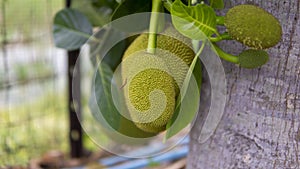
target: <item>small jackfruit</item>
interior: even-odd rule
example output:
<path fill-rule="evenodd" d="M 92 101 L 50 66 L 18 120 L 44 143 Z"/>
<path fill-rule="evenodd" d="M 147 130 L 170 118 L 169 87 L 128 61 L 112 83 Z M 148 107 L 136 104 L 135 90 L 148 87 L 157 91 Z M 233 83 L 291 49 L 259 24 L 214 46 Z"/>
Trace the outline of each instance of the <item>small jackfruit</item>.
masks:
<path fill-rule="evenodd" d="M 157 36 L 157 48 L 155 54 L 150 54 L 146 52 L 148 41 L 148 34 L 143 34 L 136 38 L 123 55 L 122 70 L 122 80 L 128 82 L 123 89 L 125 100 L 130 116 L 137 127 L 146 132 L 157 133 L 165 130 L 167 124 L 172 117 L 175 109 L 176 101 L 180 88 L 183 83 L 189 67 L 195 55 L 195 54 L 191 47 L 191 43 L 188 39 L 184 37 L 173 28 L 169 27 L 162 34 Z"/>
<path fill-rule="evenodd" d="M 263 65 L 268 61 L 269 57 L 267 52 L 262 50 L 258 50 L 251 49 L 247 50 L 246 50 L 239 54 L 238 59 L 239 57 L 239 63 L 241 67 L 246 68 L 255 68 L 259 67 Z"/>
<path fill-rule="evenodd" d="M 239 5 L 230 9 L 225 16 L 224 23 L 227 29 L 230 36 L 234 39 L 250 47 L 257 49 L 265 49 L 276 45 L 281 39 L 282 33 L 282 29 L 280 24 L 278 20 L 274 16 L 263 9 L 259 7 L 252 5 Z"/>

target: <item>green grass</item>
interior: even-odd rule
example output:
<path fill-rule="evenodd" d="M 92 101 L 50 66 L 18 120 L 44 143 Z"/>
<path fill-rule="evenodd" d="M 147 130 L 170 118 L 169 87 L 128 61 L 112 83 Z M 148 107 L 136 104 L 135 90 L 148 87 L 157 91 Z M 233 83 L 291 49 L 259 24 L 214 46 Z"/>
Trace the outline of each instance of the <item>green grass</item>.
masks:
<path fill-rule="evenodd" d="M 57 149 L 66 152 L 68 148 L 68 137 L 67 139 L 68 129 L 66 99 L 65 95 L 59 95 L 49 94 L 38 99 L 32 103 L 13 107 L 8 110 L 4 110 L 0 108 L 0 158 L 0 167 L 6 165 L 26 165 L 30 159 L 38 157 L 42 154 L 52 149 Z"/>
<path fill-rule="evenodd" d="M 13 68 L 16 78 L 16 81 L 22 82 L 24 83 L 30 81 L 31 79 L 38 78 L 49 78 L 50 76 L 54 76 L 54 71 L 51 65 L 49 64 L 45 64 L 45 62 L 40 60 L 38 60 L 33 62 L 27 63 L 16 63 Z"/>
<path fill-rule="evenodd" d="M 21 39 L 24 41 L 29 40 L 35 37 L 37 30 L 46 29 L 51 29 L 51 26 L 54 14 L 60 9 L 64 8 L 64 0 L 4 0 L 0 4 L 1 10 L 0 14 L 1 20 L 0 24 L 1 30 L 3 27 L 3 20 L 2 22 L 3 11 L 5 11 L 5 18 L 7 37 L 8 41 L 12 41 Z M 1 43 L 3 41 L 3 37 L 1 34 L 0 39 Z M 3 2 L 5 7 L 5 10 L 3 10 Z"/>
<path fill-rule="evenodd" d="M 20 165 L 25 166 L 31 159 L 39 157 L 46 152 L 53 149 L 62 151 L 67 154 L 69 150 L 68 133 L 68 113 L 66 93 L 62 92 L 59 96 L 53 93 L 49 93 L 42 97 L 31 103 L 27 103 L 12 107 L 8 110 L 0 107 L 0 167 L 10 165 Z M 83 139 L 85 149 L 93 151 L 99 151 L 99 148 L 85 133 Z M 93 130 L 92 133 L 88 133 L 98 138 L 98 140 L 107 141 L 107 138 L 97 130 Z M 89 123 L 89 118 L 84 121 Z M 87 107 L 83 108 L 87 110 Z"/>

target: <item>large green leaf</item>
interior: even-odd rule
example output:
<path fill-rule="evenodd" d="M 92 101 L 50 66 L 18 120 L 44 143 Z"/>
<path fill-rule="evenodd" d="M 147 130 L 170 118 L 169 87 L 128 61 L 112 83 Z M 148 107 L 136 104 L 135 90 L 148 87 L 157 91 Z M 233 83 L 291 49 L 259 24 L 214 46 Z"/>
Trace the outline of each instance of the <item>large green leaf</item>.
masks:
<path fill-rule="evenodd" d="M 216 26 L 216 15 L 213 9 L 205 4 L 198 4 L 195 6 L 187 6 L 183 4 L 180 0 L 174 0 L 176 1 L 172 4 L 171 9 L 172 21 L 175 27 L 179 32 L 188 37 L 195 40 L 201 40 L 206 39 L 206 36 L 209 37 L 215 33 L 217 33 Z"/>
<path fill-rule="evenodd" d="M 127 39 L 125 39 L 126 34 L 111 28 L 112 27 L 105 27 L 107 28 L 103 28 L 92 36 L 96 37 L 95 38 L 100 40 L 99 42 L 91 41 L 89 42 L 90 48 L 91 46 L 90 52 L 90 56 L 93 64 L 97 63 L 96 57 L 100 60 L 100 59 L 104 59 L 102 60 L 109 65 L 112 70 L 115 70 L 118 65 L 119 65 L 124 51 L 129 44 Z M 124 39 L 120 41 L 119 42 L 120 39 Z"/>
<path fill-rule="evenodd" d="M 102 6 L 106 6 L 109 7 L 113 9 L 117 7 L 119 3 L 115 0 L 89 0 L 91 1 L 93 6 L 99 8 L 104 7 Z"/>
<path fill-rule="evenodd" d="M 219 9 L 223 9 L 224 7 L 224 1 L 222 0 L 209 0 L 210 5 L 212 8 Z"/>
<path fill-rule="evenodd" d="M 151 5 L 151 1 L 149 0 L 137 0 L 139 1 L 133 0 L 125 0 L 118 6 L 113 15 L 111 19 L 113 22 L 112 23 L 113 27 L 114 27 L 128 33 L 134 32 L 134 33 L 143 31 L 149 28 L 150 18 Z M 121 19 L 118 18 L 123 18 Z"/>
<path fill-rule="evenodd" d="M 146 12 L 151 12 L 151 0 L 124 0 L 116 9 L 113 15 L 111 20 L 115 20 L 124 16 L 137 13 Z M 145 25 L 147 25 L 146 23 Z"/>
<path fill-rule="evenodd" d="M 62 48 L 69 50 L 72 50 L 80 48 L 83 44 L 85 44 L 92 34 L 92 26 L 91 24 L 85 16 L 79 12 L 73 9 L 63 9 L 57 13 L 54 19 L 53 31 L 54 41 L 56 46 Z"/>
<path fill-rule="evenodd" d="M 92 24 L 94 26 L 102 26 L 106 24 L 110 21 L 111 16 L 113 12 L 118 5 L 118 3 L 114 0 L 72 0 L 72 8 L 73 8 L 79 11 L 85 15 L 89 20 Z"/>
<path fill-rule="evenodd" d="M 194 78 L 191 78 L 191 71 L 188 73 L 187 77 L 184 82 L 183 86 L 181 90 L 183 98 L 179 97 L 178 97 L 176 105 L 176 108 L 173 116 L 169 123 L 167 125 L 167 131 L 165 137 L 165 141 L 175 135 L 192 122 L 195 117 L 196 116 L 199 105 L 200 97 L 200 91 L 202 80 L 202 72 L 201 63 L 199 58 L 195 58 L 193 62 L 190 67 L 190 69 L 193 70 L 193 74 Z M 194 89 L 198 89 L 199 93 L 194 91 L 198 91 Z"/>
<path fill-rule="evenodd" d="M 102 62 L 98 67 L 98 68 L 95 75 L 95 81 L 94 81 L 92 89 L 94 89 L 95 94 L 99 110 L 102 115 L 110 126 L 115 129 L 118 129 L 119 127 L 120 114 L 116 113 L 118 112 L 115 106 L 114 105 L 111 94 L 111 81 L 113 76 L 113 72 L 110 68 L 109 65 L 104 62 Z M 98 113 L 97 115 L 98 112 L 92 109 L 92 112 L 94 116 L 100 123 L 104 124 L 102 120 L 105 120 L 101 118 L 100 117 Z M 96 107 L 91 107 L 94 108 Z"/>

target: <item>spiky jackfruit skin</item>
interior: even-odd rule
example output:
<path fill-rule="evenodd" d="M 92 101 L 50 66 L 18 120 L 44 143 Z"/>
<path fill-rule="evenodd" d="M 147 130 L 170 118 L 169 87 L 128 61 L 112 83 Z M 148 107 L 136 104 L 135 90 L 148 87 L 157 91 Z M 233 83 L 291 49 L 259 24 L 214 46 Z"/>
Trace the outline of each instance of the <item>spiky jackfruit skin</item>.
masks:
<path fill-rule="evenodd" d="M 282 33 L 282 29 L 280 24 L 278 20 L 274 16 L 263 9 L 259 7 L 252 5 L 239 5 L 230 9 L 225 16 L 224 23 L 227 29 L 230 36 L 234 39 L 250 47 L 257 49 L 265 49 L 276 45 L 281 39 Z"/>
<path fill-rule="evenodd" d="M 123 81 L 129 80 L 127 78 L 133 74 L 138 68 L 133 67 L 143 67 L 151 65 L 155 67 L 153 68 L 146 69 L 135 74 L 128 85 L 128 91 L 124 90 L 125 99 L 130 115 L 134 121 L 141 121 L 139 122 L 135 122 L 136 126 L 146 132 L 157 133 L 165 130 L 165 126 L 172 117 L 175 109 L 176 99 L 179 93 L 179 89 L 183 83 L 185 77 L 189 66 L 194 58 L 195 54 L 191 47 L 191 43 L 189 39 L 184 37 L 173 28 L 169 26 L 163 33 L 164 35 L 157 35 L 157 47 L 155 55 L 149 54 L 146 51 L 148 40 L 148 34 L 143 34 L 136 38 L 130 46 L 128 47 L 123 56 L 122 69 L 122 77 Z M 130 61 L 130 59 L 138 56 L 144 55 L 135 61 Z M 158 117 L 157 112 L 163 112 Z M 153 94 L 154 90 L 158 93 Z M 147 122 L 143 122 L 144 119 Z"/>
<path fill-rule="evenodd" d="M 137 114 L 133 113 L 131 115 L 133 119 L 152 121 L 147 123 L 135 123 L 139 128 L 147 132 L 155 133 L 164 130 L 166 125 L 171 118 L 173 114 L 175 106 L 175 87 L 173 83 L 173 79 L 168 73 L 158 69 L 148 69 L 141 72 L 134 77 L 129 85 L 129 97 L 130 101 L 136 109 L 140 111 L 139 113 L 146 113 L 147 110 L 152 109 L 154 110 L 148 112 L 148 115 L 143 115 L 136 118 Z M 151 96 L 151 92 L 157 89 L 160 90 L 164 93 L 165 98 L 161 95 L 158 94 Z M 159 116 L 153 115 L 153 111 L 159 112 L 162 111 L 162 114 Z M 166 98 L 166 103 L 163 102 Z M 158 104 L 162 102 L 164 104 Z"/>
<path fill-rule="evenodd" d="M 122 65 L 122 78 L 127 84 L 122 87 L 125 99 L 125 103 L 130 115 L 131 119 L 137 127 L 146 132 L 157 133 L 164 130 L 168 120 L 172 117 L 175 107 L 176 91 L 173 77 L 169 74 L 171 74 L 163 59 L 154 54 L 150 54 L 143 50 L 142 51 L 138 51 L 130 55 L 130 56 L 123 60 Z M 159 53 L 159 50 L 156 52 Z"/>
<path fill-rule="evenodd" d="M 190 39 L 187 38 L 182 35 L 172 27 L 168 27 L 162 34 L 157 35 L 157 48 L 164 50 L 166 50 L 176 55 L 189 65 L 190 65 L 192 61 L 195 54 L 193 50 L 192 49 L 192 45 Z M 143 50 L 147 49 L 148 41 L 148 34 L 142 34 L 135 39 L 127 49 L 125 52 L 123 56 L 123 60 L 131 54 L 137 51 Z"/>
<path fill-rule="evenodd" d="M 176 86 L 176 93 L 179 94 L 179 89 L 183 83 L 186 74 L 188 70 L 188 66 L 191 64 L 195 54 L 192 48 L 191 40 L 185 37 L 177 31 L 172 26 L 168 26 L 161 34 L 157 35 L 157 48 L 160 49 L 162 54 L 157 56 L 165 60 L 169 69 L 174 75 L 176 77 L 175 81 L 177 81 Z M 148 41 L 148 34 L 142 34 L 134 40 L 132 44 L 128 47 L 123 56 L 123 60 L 125 59 L 134 52 L 147 49 Z M 181 63 L 185 61 L 185 64 Z"/>

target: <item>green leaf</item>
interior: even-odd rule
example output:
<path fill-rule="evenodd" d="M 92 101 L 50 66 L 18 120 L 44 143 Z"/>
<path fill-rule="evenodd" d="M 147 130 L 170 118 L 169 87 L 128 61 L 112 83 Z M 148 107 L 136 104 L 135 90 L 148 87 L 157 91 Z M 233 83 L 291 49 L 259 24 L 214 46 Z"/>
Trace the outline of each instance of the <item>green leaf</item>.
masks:
<path fill-rule="evenodd" d="M 193 74 L 195 78 L 190 78 L 189 72 L 184 82 L 183 86 L 181 90 L 183 94 L 183 98 L 182 100 L 179 96 L 176 104 L 176 108 L 173 116 L 169 123 L 167 125 L 167 131 L 165 136 L 165 140 L 169 139 L 170 138 L 175 135 L 188 125 L 190 123 L 191 123 L 197 113 L 198 107 L 199 107 L 200 95 L 200 91 L 202 80 L 202 71 L 200 59 L 196 56 L 193 62 L 190 67 L 190 70 L 193 70 Z M 197 87 L 199 92 L 195 92 L 195 87 L 196 89 Z M 180 119 L 179 121 L 176 119 Z"/>
<path fill-rule="evenodd" d="M 144 12 L 151 12 L 151 0 L 124 0 L 116 9 L 114 13 L 113 14 L 111 21 L 112 19 L 112 21 L 127 15 Z M 149 24 L 144 24 L 147 25 Z"/>
<path fill-rule="evenodd" d="M 109 7 L 113 9 L 117 7 L 118 6 L 118 2 L 115 0 L 89 0 L 91 1 L 93 6 L 99 8 L 104 7 L 102 6 L 106 6 Z"/>
<path fill-rule="evenodd" d="M 209 3 L 212 8 L 219 9 L 223 9 L 224 7 L 224 1 L 222 0 L 209 0 Z"/>
<path fill-rule="evenodd" d="M 92 36 L 96 37 L 95 38 L 100 40 L 100 42 L 96 42 L 92 41 L 89 42 L 90 48 L 90 56 L 93 64 L 97 63 L 97 62 L 96 58 L 100 59 L 104 59 L 102 60 L 109 65 L 112 70 L 115 70 L 116 68 L 119 64 L 122 57 L 123 53 L 128 45 L 129 45 L 129 43 L 127 39 L 125 39 L 126 34 L 116 30 L 109 27 L 105 27 L 107 28 L 103 28 Z M 124 39 L 119 42 L 117 41 L 120 39 Z"/>
<path fill-rule="evenodd" d="M 216 26 L 216 15 L 213 9 L 213 8 L 210 7 L 204 4 L 198 4 L 195 6 L 187 6 L 183 4 L 180 0 L 175 0 L 175 1 L 172 5 L 171 9 L 172 21 L 176 29 L 181 33 L 189 38 L 196 40 L 202 40 L 207 38 L 205 37 L 209 37 L 215 33 L 217 33 Z"/>
<path fill-rule="evenodd" d="M 85 44 L 92 34 L 92 26 L 91 24 L 85 16 L 79 12 L 73 9 L 63 9 L 57 13 L 54 19 L 53 32 L 55 46 L 69 50 L 72 50 L 80 48 L 83 44 Z"/>
<path fill-rule="evenodd" d="M 201 87 L 202 81 L 202 69 L 201 60 L 198 58 L 193 71 L 193 74 L 197 83 L 199 94 L 200 94 Z"/>
<path fill-rule="evenodd" d="M 125 32 L 130 33 L 134 33 L 143 31 L 149 28 L 150 19 L 151 13 L 150 14 L 151 8 L 151 1 L 149 0 L 137 0 L 139 1 L 133 0 L 125 0 L 118 6 L 113 15 L 111 19 L 112 20 L 111 24 L 114 28 L 119 29 Z"/>
<path fill-rule="evenodd" d="M 118 4 L 116 1 L 112 0 L 72 0 L 72 8 L 77 10 L 84 14 L 89 20 L 92 24 L 94 26 L 102 26 L 106 24 L 110 21 L 111 16 L 113 12 L 118 5 Z"/>
<path fill-rule="evenodd" d="M 113 73 L 109 66 L 104 62 L 100 62 L 102 63 L 99 65 L 95 75 L 95 80 L 94 85 L 92 89 L 94 89 L 95 94 L 98 106 L 97 108 L 99 108 L 100 112 L 110 126 L 115 129 L 118 129 L 119 127 L 120 114 L 116 113 L 118 112 L 115 106 L 114 105 L 111 94 L 111 82 L 113 75 Z M 103 120 L 98 114 L 97 116 L 97 111 L 96 111 L 92 109 L 92 112 L 94 116 L 100 123 L 105 124 L 101 121 Z"/>
<path fill-rule="evenodd" d="M 260 67 L 266 63 L 269 59 L 268 53 L 266 51 L 262 50 L 248 49 L 239 54 L 238 58 L 240 66 L 244 68 L 248 68 L 253 69 L 251 68 L 256 68 Z"/>

